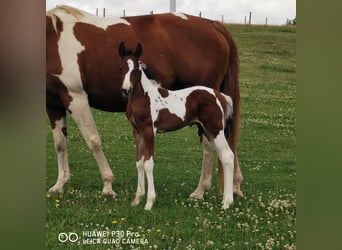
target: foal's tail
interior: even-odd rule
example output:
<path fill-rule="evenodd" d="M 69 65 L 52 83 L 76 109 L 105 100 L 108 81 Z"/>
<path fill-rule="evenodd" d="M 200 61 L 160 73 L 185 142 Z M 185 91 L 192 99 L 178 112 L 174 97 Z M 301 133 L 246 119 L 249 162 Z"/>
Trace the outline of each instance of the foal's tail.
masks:
<path fill-rule="evenodd" d="M 228 138 L 230 130 L 231 125 L 232 123 L 234 110 L 233 112 L 233 102 L 231 97 L 229 96 L 224 96 L 226 97 L 227 105 L 227 113 L 225 119 L 225 124 L 224 131 L 226 138 Z"/>

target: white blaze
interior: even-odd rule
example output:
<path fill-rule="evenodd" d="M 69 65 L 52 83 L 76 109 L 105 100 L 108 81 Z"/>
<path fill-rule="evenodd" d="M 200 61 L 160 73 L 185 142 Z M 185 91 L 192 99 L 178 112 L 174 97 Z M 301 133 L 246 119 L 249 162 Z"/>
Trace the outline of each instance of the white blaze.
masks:
<path fill-rule="evenodd" d="M 131 86 L 130 77 L 131 73 L 134 68 L 134 62 L 130 59 L 128 59 L 127 62 L 128 67 L 128 71 L 125 75 L 122 86 L 122 89 L 129 90 Z"/>

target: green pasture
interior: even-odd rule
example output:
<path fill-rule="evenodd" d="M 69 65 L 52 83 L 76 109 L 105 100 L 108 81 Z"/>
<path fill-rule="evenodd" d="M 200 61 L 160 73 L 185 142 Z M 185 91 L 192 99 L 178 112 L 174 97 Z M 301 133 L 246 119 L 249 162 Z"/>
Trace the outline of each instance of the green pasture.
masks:
<path fill-rule="evenodd" d="M 68 117 L 69 158 L 71 174 L 71 181 L 66 186 L 63 194 L 46 196 L 46 249 L 296 249 L 296 63 L 296 27 L 252 26 L 251 31 L 241 25 L 228 25 L 239 48 L 241 70 L 240 74 L 242 117 L 238 154 L 240 166 L 244 177 L 241 187 L 245 197 L 237 201 L 227 210 L 221 210 L 221 197 L 216 193 L 217 169 L 215 160 L 212 189 L 206 194 L 203 201 L 189 201 L 187 198 L 196 187 L 200 176 L 202 155 L 196 127 L 188 127 L 176 132 L 165 134 L 158 134 L 156 141 L 155 166 L 154 173 L 157 199 L 151 211 L 144 211 L 145 200 L 136 207 L 130 207 L 136 191 L 137 177 L 135 162 L 135 148 L 131 128 L 123 113 L 109 113 L 92 110 L 101 137 L 104 151 L 115 176 L 113 188 L 118 195 L 117 199 L 101 197 L 102 183 L 96 163 L 74 122 Z M 57 176 L 57 164 L 50 127 L 47 120 L 46 125 L 46 190 L 55 183 Z M 59 243 L 58 234 L 65 233 L 77 233 L 79 239 L 75 242 Z M 102 237 L 87 235 L 94 232 L 98 233 L 104 231 L 110 234 L 103 236 L 101 244 L 96 241 Z"/>

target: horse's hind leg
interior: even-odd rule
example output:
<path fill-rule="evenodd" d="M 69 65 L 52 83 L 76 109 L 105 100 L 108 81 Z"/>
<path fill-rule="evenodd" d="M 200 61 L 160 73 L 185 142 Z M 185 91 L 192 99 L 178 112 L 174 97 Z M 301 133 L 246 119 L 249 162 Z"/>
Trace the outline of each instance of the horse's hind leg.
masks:
<path fill-rule="evenodd" d="M 201 143 L 202 141 L 203 154 L 202 167 L 201 176 L 198 185 L 196 189 L 189 197 L 189 199 L 203 199 L 203 196 L 205 192 L 211 188 L 212 173 L 213 161 L 213 152 L 211 144 L 205 136 L 202 136 Z"/>
<path fill-rule="evenodd" d="M 71 94 L 73 99 L 70 104 L 68 108 L 70 111 L 72 118 L 74 119 L 78 126 L 89 148 L 92 152 L 95 158 L 99 168 L 103 182 L 103 189 L 102 194 L 105 195 L 116 196 L 115 192 L 112 190 L 113 174 L 110 168 L 102 149 L 101 142 L 94 120 L 90 109 L 86 93 L 84 92 L 75 94 Z"/>
<path fill-rule="evenodd" d="M 70 176 L 69 166 L 68 161 L 67 147 L 67 143 L 66 114 L 65 110 L 52 109 L 47 106 L 47 111 L 50 122 L 52 128 L 52 132 L 54 141 L 54 144 L 57 156 L 58 168 L 58 177 L 56 182 L 54 186 L 49 189 L 49 193 L 62 193 L 65 183 L 69 180 Z"/>

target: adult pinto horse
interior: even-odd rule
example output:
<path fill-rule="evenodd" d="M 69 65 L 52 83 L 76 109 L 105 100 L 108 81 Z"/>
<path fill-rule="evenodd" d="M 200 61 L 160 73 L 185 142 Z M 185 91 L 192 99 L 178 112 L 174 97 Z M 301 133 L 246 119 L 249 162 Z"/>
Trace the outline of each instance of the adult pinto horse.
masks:
<path fill-rule="evenodd" d="M 240 113 L 240 100 L 238 76 L 239 71 L 237 47 L 231 35 L 224 26 L 217 22 L 188 15 L 175 13 L 119 18 L 101 18 L 75 8 L 67 6 L 59 6 L 47 12 L 46 17 L 46 107 L 52 130 L 55 148 L 57 153 L 58 169 L 58 176 L 56 184 L 48 191 L 54 193 L 62 192 L 65 184 L 70 178 L 67 149 L 66 110 L 70 113 L 80 130 L 98 165 L 103 182 L 102 194 L 116 196 L 112 188 L 113 174 L 102 150 L 100 138 L 89 106 L 111 112 L 124 112 L 128 101 L 123 100 L 121 93 L 121 82 L 119 69 L 120 59 L 116 49 L 123 40 L 128 47 L 134 47 L 139 41 L 144 47 L 145 54 L 141 58 L 148 66 L 155 79 L 162 83 L 162 87 L 175 90 L 199 84 L 219 90 L 232 97 L 234 104 L 234 113 L 228 140 L 235 156 L 234 165 L 234 192 L 235 196 L 241 197 L 240 184 L 242 177 L 236 156 Z M 201 142 L 204 150 L 201 177 L 197 188 L 189 197 L 202 200 L 204 192 L 210 188 L 213 159 L 213 154 L 210 143 L 204 136 Z M 221 190 L 223 178 L 222 166 L 219 162 L 219 190 Z"/>

